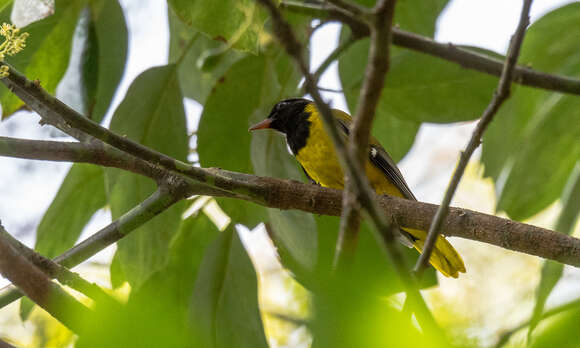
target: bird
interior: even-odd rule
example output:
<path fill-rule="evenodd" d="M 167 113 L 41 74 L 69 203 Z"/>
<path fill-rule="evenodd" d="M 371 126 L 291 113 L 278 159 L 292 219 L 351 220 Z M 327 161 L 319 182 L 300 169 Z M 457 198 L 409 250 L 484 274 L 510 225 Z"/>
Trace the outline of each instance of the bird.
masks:
<path fill-rule="evenodd" d="M 280 101 L 274 105 L 266 119 L 250 127 L 250 131 L 265 129 L 272 129 L 285 135 L 288 148 L 301 166 L 307 177 L 310 181 L 324 187 L 339 189 L 344 189 L 344 175 L 333 142 L 325 130 L 321 116 L 313 101 L 303 98 L 291 98 Z M 366 175 L 372 187 L 377 194 L 396 196 L 411 200 L 417 200 L 407 184 L 402 174 L 393 160 L 377 139 L 371 136 L 368 148 L 368 159 L 365 164 Z M 430 264 L 445 276 L 457 278 L 460 272 L 466 272 L 464 262 L 459 254 L 444 236 L 439 235 L 429 259 Z M 402 227 L 400 241 L 422 253 L 427 234 L 426 231 Z M 353 120 L 349 114 L 338 109 L 332 109 L 332 113 L 336 122 L 337 127 L 344 140 L 347 141 Z"/>

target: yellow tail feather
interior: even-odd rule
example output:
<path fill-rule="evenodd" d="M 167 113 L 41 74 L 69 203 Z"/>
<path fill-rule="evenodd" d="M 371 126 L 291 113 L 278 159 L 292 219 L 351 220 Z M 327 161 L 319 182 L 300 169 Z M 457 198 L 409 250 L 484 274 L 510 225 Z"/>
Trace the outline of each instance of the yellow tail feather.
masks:
<path fill-rule="evenodd" d="M 439 235 L 429 260 L 432 266 L 444 275 L 448 277 L 458 278 L 459 272 L 466 272 L 464 263 L 461 257 L 449 242 L 443 236 Z M 424 231 L 405 228 L 404 230 L 408 232 L 417 239 L 412 245 L 421 253 L 425 242 L 427 233 Z"/>

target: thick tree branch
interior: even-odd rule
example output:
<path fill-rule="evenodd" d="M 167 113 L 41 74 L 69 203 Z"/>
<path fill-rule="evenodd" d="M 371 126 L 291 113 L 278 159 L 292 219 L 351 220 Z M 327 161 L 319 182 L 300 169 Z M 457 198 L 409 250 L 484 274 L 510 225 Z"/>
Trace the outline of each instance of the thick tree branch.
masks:
<path fill-rule="evenodd" d="M 481 242 L 575 266 L 580 267 L 580 239 L 546 229 L 474 211 L 452 207 L 443 223 L 443 234 L 450 236 L 454 236 Z M 207 178 L 214 178 L 215 192 L 204 188 L 203 194 L 245 200 L 268 207 L 286 210 L 294 209 L 321 215 L 340 216 L 342 191 L 302 183 L 296 181 L 257 176 L 209 168 L 201 171 L 210 173 Z M 123 237 L 128 233 L 171 205 L 174 198 L 168 193 L 156 193 L 142 204 L 94 235 L 54 260 L 66 267 L 71 268 Z M 402 226 L 418 229 L 427 230 L 437 209 L 437 205 L 388 196 L 376 196 L 382 213 Z M 7 294 L 3 289 L 0 293 L 0 308 L 20 297 L 19 292 Z"/>
<path fill-rule="evenodd" d="M 82 332 L 82 321 L 88 319 L 93 315 L 92 311 L 79 302 L 73 297 L 51 281 L 46 275 L 18 253 L 10 244 L 3 235 L 0 235 L 0 273 L 23 291 L 26 295 L 50 314 L 70 329 L 77 333 Z"/>
<path fill-rule="evenodd" d="M 512 38 L 500 80 L 492 99 L 485 110 L 472 135 L 468 144 L 460 156 L 459 162 L 456 167 L 441 204 L 438 209 L 429 230 L 423 251 L 416 263 L 414 271 L 419 278 L 426 267 L 427 267 L 430 256 L 441 229 L 441 225 L 448 212 L 449 206 L 467 165 L 475 149 L 480 145 L 483 134 L 504 101 L 508 98 L 510 94 L 514 68 L 516 64 L 527 26 L 529 25 L 529 16 L 532 0 L 524 0 L 518 26 Z"/>
<path fill-rule="evenodd" d="M 174 204 L 177 200 L 171 190 L 161 188 L 154 193 L 142 203 L 93 235 L 56 258 L 53 261 L 67 268 L 71 268 L 79 264 L 94 255 L 108 246 L 116 242 Z M 21 297 L 21 293 L 12 286 L 8 286 L 0 290 L 0 309 L 17 299 Z M 43 264 L 42 269 L 46 270 L 52 276 L 56 276 L 60 271 L 51 268 L 53 264 L 47 264 L 43 261 L 39 261 Z"/>
<path fill-rule="evenodd" d="M 430 38 L 399 29 L 392 28 L 393 36 L 392 40 L 393 44 L 456 63 L 463 67 L 500 77 L 503 69 L 503 61 L 493 57 L 463 48 L 451 43 L 439 43 Z M 514 71 L 514 77 L 513 82 L 522 85 L 570 94 L 580 95 L 580 79 L 540 72 L 524 66 L 515 66 Z M 349 26 L 357 39 L 371 35 L 363 20 L 341 9 L 323 4 L 310 3 L 306 4 L 293 1 L 282 1 L 282 7 L 294 12 L 302 13 L 316 18 L 337 20 Z"/>

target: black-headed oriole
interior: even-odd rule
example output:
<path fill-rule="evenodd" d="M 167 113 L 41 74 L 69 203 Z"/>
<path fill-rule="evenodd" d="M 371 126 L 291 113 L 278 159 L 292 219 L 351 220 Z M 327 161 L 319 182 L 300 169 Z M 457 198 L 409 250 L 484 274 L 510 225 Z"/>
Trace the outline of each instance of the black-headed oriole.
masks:
<path fill-rule="evenodd" d="M 310 179 L 324 187 L 343 189 L 344 185 L 344 176 L 332 142 L 325 130 L 320 115 L 313 102 L 302 98 L 295 98 L 281 101 L 276 104 L 267 118 L 261 122 L 251 127 L 250 130 L 264 129 L 268 128 L 276 130 L 285 135 L 288 146 Z M 386 194 L 416 200 L 395 163 L 376 139 L 371 137 L 369 147 L 369 154 L 365 169 L 368 179 L 377 194 Z M 458 272 L 465 272 L 465 267 L 461 257 L 448 241 L 443 236 L 439 236 L 434 249 L 430 258 L 430 263 L 445 276 L 458 277 Z M 403 228 L 404 239 L 421 253 L 426 237 L 426 232 L 414 229 Z M 352 119 L 347 113 L 333 108 L 333 114 L 337 122 L 337 125 L 347 141 Z"/>

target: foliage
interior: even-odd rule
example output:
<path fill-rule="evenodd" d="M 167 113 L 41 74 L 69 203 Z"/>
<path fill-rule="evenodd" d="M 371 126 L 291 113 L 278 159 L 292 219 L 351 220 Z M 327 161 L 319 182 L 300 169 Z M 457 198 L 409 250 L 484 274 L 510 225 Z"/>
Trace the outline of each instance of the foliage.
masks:
<path fill-rule="evenodd" d="M 315 338 L 313 347 L 439 346 L 443 344 L 418 331 L 406 314 L 383 298 L 403 290 L 397 275 L 364 225 L 348 283 L 329 279 L 339 220 L 295 211 L 281 211 L 234 199 L 216 198 L 220 206 L 233 221 L 225 231 L 219 231 L 202 211 L 183 219 L 187 203 L 180 202 L 117 243 L 117 253 L 110 269 L 115 287 L 127 281 L 132 289 L 127 303 L 120 307 L 96 306 L 97 319 L 104 324 L 87 323 L 87 330 L 76 343 L 78 347 L 110 346 L 268 347 L 259 309 L 256 271 L 234 227 L 240 224 L 252 228 L 264 221 L 281 261 L 312 294 L 314 314 L 307 323 Z M 121 104 L 114 110 L 109 129 L 163 153 L 184 161 L 195 150 L 203 167 L 218 167 L 232 171 L 305 181 L 304 174 L 288 153 L 283 138 L 273 133 L 249 134 L 246 128 L 264 117 L 278 100 L 300 95 L 301 74 L 275 39 L 265 11 L 253 1 L 169 0 L 170 64 L 146 70 L 133 81 Z M 529 218 L 561 198 L 564 205 L 559 232 L 570 233 L 580 211 L 578 196 L 580 145 L 580 122 L 573 122 L 580 108 L 578 97 L 518 86 L 485 135 L 482 158 L 486 175 L 495 181 L 498 200 L 497 209 L 518 220 Z M 117 0 L 56 0 L 55 13 L 22 29 L 31 34 L 25 52 L 7 61 L 31 79 L 37 79 L 53 95 L 69 64 L 73 34 L 77 26 L 86 26 L 81 53 L 83 109 L 88 118 L 101 123 L 110 107 L 127 61 L 128 36 L 123 9 Z M 410 150 L 420 125 L 426 122 L 448 123 L 478 119 L 490 99 L 498 78 L 414 51 L 394 47 L 389 75 L 377 110 L 374 134 L 398 161 Z M 141 202 L 155 190 L 155 183 L 136 174 L 75 163 L 37 229 L 36 250 L 48 257 L 55 257 L 74 245 L 91 216 L 99 209 L 110 208 L 114 220 Z M 519 61 L 542 71 L 580 78 L 580 55 L 577 44 L 580 33 L 580 3 L 553 10 L 530 26 Z M 394 21 L 402 28 L 432 38 L 436 22 L 448 1 L 400 0 Z M 356 108 L 368 55 L 369 40 L 361 39 L 339 57 L 339 76 L 350 111 Z M 533 327 L 540 321 L 545 300 L 560 277 L 562 265 L 547 263 L 542 275 Z M 536 347 L 550 346 L 561 335 L 573 336 L 571 324 L 579 314 L 574 312 L 538 335 Z M 191 98 L 203 106 L 195 145 L 189 143 L 183 99 Z M 0 87 L 1 118 L 8 118 L 25 105 L 6 88 Z M 284 13 L 303 40 L 308 40 L 312 23 L 309 16 Z M 433 269 L 424 276 L 424 288 L 437 284 Z M 0 18 L 6 21 L 13 6 L 0 6 Z M 499 57 L 496 53 L 467 47 L 486 56 Z M 345 25 L 340 36 L 343 43 L 351 33 Z M 409 265 L 417 258 L 416 252 L 405 253 Z M 374 0 L 359 1 L 362 5 L 374 5 Z"/>

